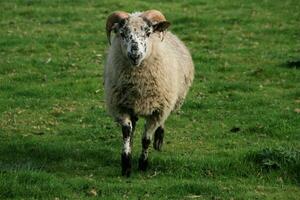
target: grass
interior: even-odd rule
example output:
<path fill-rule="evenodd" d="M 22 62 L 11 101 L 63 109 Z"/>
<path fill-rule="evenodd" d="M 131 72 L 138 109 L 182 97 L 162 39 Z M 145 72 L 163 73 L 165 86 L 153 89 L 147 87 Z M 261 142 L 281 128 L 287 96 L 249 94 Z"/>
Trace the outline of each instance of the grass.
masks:
<path fill-rule="evenodd" d="M 24 1 L 1 1 L 0 6 L 0 193 L 0 199 L 205 199 L 298 199 L 300 195 L 300 160 L 299 156 L 300 140 L 300 75 L 299 67 L 300 55 L 299 29 L 300 5 L 298 0 L 277 1 L 228 1 L 189 0 L 183 1 L 113 1 L 28 0 Z M 150 150 L 150 170 L 145 173 L 137 172 L 137 159 L 141 149 L 140 140 L 142 129 L 142 120 L 138 125 L 134 147 L 134 170 L 130 179 L 120 177 L 121 134 L 119 128 L 107 115 L 104 107 L 102 79 L 107 45 L 105 34 L 105 21 L 108 14 L 115 10 L 136 11 L 134 10 L 160 9 L 172 23 L 171 30 L 185 42 L 191 51 L 196 67 L 195 81 L 182 110 L 169 118 L 166 125 L 166 142 L 162 153 Z"/>

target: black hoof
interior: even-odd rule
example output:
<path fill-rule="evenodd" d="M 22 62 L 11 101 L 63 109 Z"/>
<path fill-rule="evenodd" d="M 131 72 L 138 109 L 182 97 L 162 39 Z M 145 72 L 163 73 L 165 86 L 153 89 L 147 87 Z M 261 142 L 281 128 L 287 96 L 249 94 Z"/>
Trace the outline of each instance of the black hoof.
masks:
<path fill-rule="evenodd" d="M 128 154 L 128 155 L 124 153 L 122 153 L 121 156 L 121 161 L 122 171 L 122 175 L 125 176 L 129 177 L 131 173 L 131 154 Z"/>
<path fill-rule="evenodd" d="M 155 150 L 161 151 L 163 143 L 164 133 L 164 129 L 162 127 L 158 127 L 156 131 L 155 130 L 154 139 L 153 146 Z"/>
<path fill-rule="evenodd" d="M 148 158 L 145 159 L 143 155 L 141 155 L 139 159 L 139 168 L 138 166 L 139 170 L 144 171 L 146 171 L 148 167 Z"/>

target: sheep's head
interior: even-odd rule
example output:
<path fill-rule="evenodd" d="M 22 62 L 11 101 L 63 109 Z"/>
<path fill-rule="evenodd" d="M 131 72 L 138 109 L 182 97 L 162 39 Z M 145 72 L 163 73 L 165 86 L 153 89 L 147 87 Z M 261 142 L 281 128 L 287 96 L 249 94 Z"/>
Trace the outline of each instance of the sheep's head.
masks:
<path fill-rule="evenodd" d="M 156 10 L 150 10 L 142 13 L 137 13 L 129 14 L 125 12 L 120 11 L 112 13 L 107 19 L 106 30 L 108 39 L 110 44 L 110 35 L 112 30 L 116 33 L 116 37 L 120 39 L 121 48 L 124 55 L 130 62 L 132 66 L 139 66 L 149 53 L 151 45 L 149 39 L 152 33 L 159 32 L 163 32 L 171 25 L 165 18 L 162 13 Z"/>

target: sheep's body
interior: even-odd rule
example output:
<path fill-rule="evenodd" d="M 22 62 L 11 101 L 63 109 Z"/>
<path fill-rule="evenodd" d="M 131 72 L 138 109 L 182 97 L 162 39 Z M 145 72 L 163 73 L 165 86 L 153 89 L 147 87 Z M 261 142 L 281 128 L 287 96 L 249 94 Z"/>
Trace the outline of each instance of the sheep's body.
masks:
<path fill-rule="evenodd" d="M 180 107 L 192 83 L 194 74 L 194 66 L 189 52 L 183 43 L 174 35 L 170 32 L 164 33 L 164 40 L 162 40 L 163 33 L 170 24 L 159 11 L 151 10 L 143 13 L 138 13 L 130 14 L 121 11 L 116 12 L 109 16 L 106 29 L 108 38 L 110 42 L 110 32 L 114 29 L 116 34 L 112 41 L 112 44 L 108 52 L 107 62 L 105 66 L 104 79 L 106 104 L 109 112 L 122 127 L 123 138 L 122 165 L 122 175 L 129 175 L 131 168 L 131 150 L 133 134 L 138 117 L 139 116 L 146 118 L 145 129 L 142 138 L 142 153 L 139 160 L 139 169 L 146 170 L 148 163 L 148 148 L 153 134 L 154 136 L 154 148 L 160 150 L 163 142 L 164 130 L 164 123 L 170 113 Z"/>
<path fill-rule="evenodd" d="M 171 111 L 179 108 L 183 101 L 193 80 L 194 70 L 193 63 L 189 52 L 182 42 L 174 35 L 170 32 L 167 32 L 162 42 L 158 33 L 152 35 L 151 40 L 152 46 L 151 55 L 138 67 L 130 67 L 128 61 L 122 56 L 120 45 L 120 40 L 115 37 L 109 50 L 108 59 L 105 69 L 105 83 L 106 103 L 110 114 L 117 120 L 123 113 L 124 109 L 128 109 L 133 111 L 137 115 L 145 117 L 149 116 L 156 112 L 161 115 L 160 122 L 162 124 Z"/>

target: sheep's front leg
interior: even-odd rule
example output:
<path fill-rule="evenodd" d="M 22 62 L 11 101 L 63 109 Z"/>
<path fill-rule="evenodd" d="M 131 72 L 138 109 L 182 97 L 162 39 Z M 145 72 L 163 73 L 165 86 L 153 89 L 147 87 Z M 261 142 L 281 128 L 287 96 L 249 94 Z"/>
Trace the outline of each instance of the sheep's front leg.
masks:
<path fill-rule="evenodd" d="M 164 126 L 162 125 L 160 126 L 159 126 L 156 130 L 154 134 L 154 140 L 153 145 L 154 149 L 159 150 L 157 151 L 161 151 L 163 143 L 164 133 Z"/>
<path fill-rule="evenodd" d="M 138 117 L 134 115 L 131 115 L 132 126 L 132 130 L 131 134 L 130 141 L 131 148 L 133 148 L 133 141 L 134 135 L 136 124 L 138 120 Z"/>
<path fill-rule="evenodd" d="M 139 160 L 139 169 L 143 171 L 147 170 L 148 166 L 148 149 L 151 142 L 151 137 L 152 139 L 153 134 L 158 127 L 159 127 L 159 123 L 155 120 L 151 119 L 146 119 L 145 129 L 142 138 L 142 151 Z"/>
<path fill-rule="evenodd" d="M 132 126 L 132 122 L 129 117 L 125 117 L 120 121 L 121 127 L 122 125 L 123 143 L 123 147 L 121 156 L 121 160 L 122 174 L 124 176 L 126 175 L 127 177 L 130 176 L 131 170 L 131 140 L 132 134 L 134 127 Z"/>

